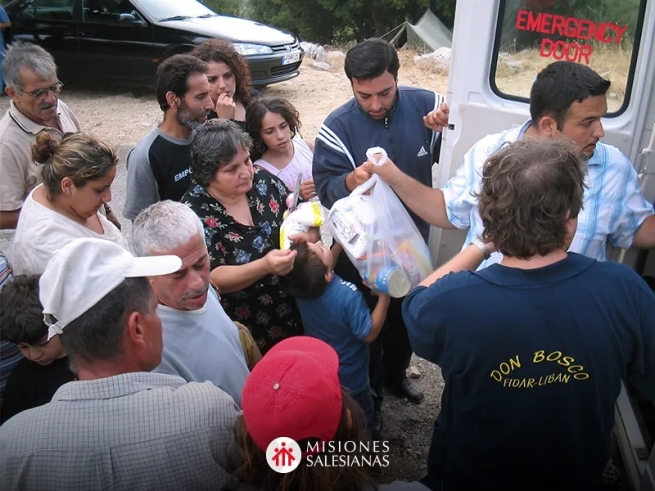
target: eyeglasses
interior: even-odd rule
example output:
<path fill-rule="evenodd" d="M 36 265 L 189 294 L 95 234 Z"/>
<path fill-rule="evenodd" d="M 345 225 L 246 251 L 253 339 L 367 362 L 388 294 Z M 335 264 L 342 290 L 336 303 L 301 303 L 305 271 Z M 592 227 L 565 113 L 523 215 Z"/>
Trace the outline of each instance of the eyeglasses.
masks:
<path fill-rule="evenodd" d="M 58 81 L 56 84 L 49 88 L 37 90 L 32 92 L 24 92 L 38 100 L 44 100 L 51 91 L 54 96 L 58 96 L 61 92 L 64 86 L 62 82 Z"/>

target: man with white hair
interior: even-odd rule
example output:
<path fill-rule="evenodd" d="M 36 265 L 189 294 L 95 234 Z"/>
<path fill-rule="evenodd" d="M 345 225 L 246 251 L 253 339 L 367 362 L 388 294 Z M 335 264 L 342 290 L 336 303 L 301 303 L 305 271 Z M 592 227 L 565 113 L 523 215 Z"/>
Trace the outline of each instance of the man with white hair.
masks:
<path fill-rule="evenodd" d="M 159 365 L 162 353 L 162 328 L 156 309 L 157 301 L 147 279 L 178 271 L 183 262 L 176 256 L 137 258 L 115 243 L 103 239 L 85 238 L 71 241 L 52 258 L 40 280 L 40 299 L 43 306 L 44 320 L 49 327 L 46 341 L 57 333 L 79 380 L 60 386 L 50 403 L 19 413 L 0 427 L 0 490 L 60 489 L 81 490 L 112 489 L 122 491 L 146 489 L 168 490 L 219 489 L 228 482 L 228 455 L 234 443 L 233 429 L 239 410 L 230 396 L 210 383 L 189 383 L 177 376 L 149 372 Z"/>
<path fill-rule="evenodd" d="M 179 375 L 188 381 L 210 381 L 228 393 L 240 405 L 242 390 L 249 372 L 237 328 L 221 306 L 218 295 L 210 285 L 210 263 L 201 221 L 188 206 L 167 199 L 150 206 L 139 214 L 133 224 L 133 246 L 137 256 L 177 255 L 183 260 L 182 267 L 174 273 L 150 278 L 153 289 L 159 301 L 157 311 L 162 321 L 164 342 L 162 361 L 155 371 Z"/>
<path fill-rule="evenodd" d="M 0 229 L 15 229 L 26 195 L 42 181 L 40 170 L 31 158 L 31 146 L 37 133 L 46 128 L 56 133 L 78 132 L 82 130 L 74 113 L 58 97 L 63 87 L 57 76 L 57 69 L 53 57 L 41 47 L 28 43 L 14 43 L 7 50 L 2 66 L 2 70 L 6 85 L 5 91 L 11 100 L 9 109 L 0 122 L 0 203 Z"/>

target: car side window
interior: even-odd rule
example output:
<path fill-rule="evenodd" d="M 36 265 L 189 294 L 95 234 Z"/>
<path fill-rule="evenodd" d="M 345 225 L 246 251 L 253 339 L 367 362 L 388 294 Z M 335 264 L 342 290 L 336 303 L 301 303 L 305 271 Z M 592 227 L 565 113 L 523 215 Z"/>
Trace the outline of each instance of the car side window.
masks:
<path fill-rule="evenodd" d="M 491 76 L 492 87 L 499 96 L 510 99 L 527 100 L 534 78 L 541 69 L 555 61 L 565 60 L 586 64 L 612 82 L 608 95 L 608 115 L 619 114 L 628 105 L 634 69 L 646 4 L 646 0 L 502 0 L 500 6 Z"/>
<path fill-rule="evenodd" d="M 83 0 L 83 20 L 88 22 L 119 23 L 121 14 L 129 14 L 136 15 L 133 5 L 127 0 Z"/>
<path fill-rule="evenodd" d="M 17 18 L 24 19 L 47 20 L 64 20 L 73 21 L 73 16 L 74 0 L 34 0 L 28 7 L 17 14 Z"/>

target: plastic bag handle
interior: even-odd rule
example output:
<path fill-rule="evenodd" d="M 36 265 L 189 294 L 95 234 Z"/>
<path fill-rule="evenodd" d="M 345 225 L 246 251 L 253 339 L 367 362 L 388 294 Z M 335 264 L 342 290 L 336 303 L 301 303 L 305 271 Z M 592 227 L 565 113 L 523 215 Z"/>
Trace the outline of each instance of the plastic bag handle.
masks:
<path fill-rule="evenodd" d="M 379 180 L 379 176 L 375 174 L 370 178 L 366 181 L 358 186 L 351 192 L 350 196 L 357 196 L 363 194 L 375 186 Z"/>
<path fill-rule="evenodd" d="M 366 155 L 369 161 L 375 165 L 380 166 L 387 162 L 388 156 L 387 152 L 381 147 L 372 147 L 367 150 Z M 378 159 L 375 157 L 378 153 L 382 156 Z"/>
<path fill-rule="evenodd" d="M 388 155 L 385 149 L 381 147 L 372 147 L 367 150 L 366 155 L 370 162 L 377 166 L 383 165 L 388 160 Z M 369 190 L 379 182 L 379 175 L 373 175 L 370 179 L 358 186 L 352 191 L 351 196 L 355 196 L 363 194 Z M 377 153 L 382 156 L 378 159 L 376 157 Z"/>

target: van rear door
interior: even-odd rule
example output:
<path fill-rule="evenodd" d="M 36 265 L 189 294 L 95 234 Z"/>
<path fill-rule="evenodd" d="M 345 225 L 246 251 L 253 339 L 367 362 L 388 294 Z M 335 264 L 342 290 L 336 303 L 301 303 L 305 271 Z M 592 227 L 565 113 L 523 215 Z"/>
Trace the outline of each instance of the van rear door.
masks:
<path fill-rule="evenodd" d="M 475 0 L 458 0 L 454 24 L 448 98 L 450 108 L 450 128 L 444 132 L 438 174 L 438 186 L 442 187 L 454 174 L 463 161 L 464 154 L 481 137 L 521 124 L 529 118 L 528 97 L 532 82 L 540 69 L 552 62 L 564 59 L 586 64 L 613 83 L 608 94 L 608 113 L 603 122 L 606 135 L 603 141 L 618 147 L 638 166 L 637 154 L 648 144 L 655 119 L 655 64 L 653 60 L 655 49 L 655 0 L 490 0 L 483 2 Z M 442 231 L 435 228 L 432 232 L 430 247 L 436 264 L 442 264 L 461 249 L 466 234 L 461 231 Z M 639 251 L 630 251 L 625 258 L 626 263 L 635 266 L 639 263 Z M 652 202 L 655 197 L 655 179 L 650 179 L 645 196 Z M 613 251 L 610 257 L 617 258 L 620 251 Z"/>
<path fill-rule="evenodd" d="M 644 160 L 638 155 L 648 144 L 654 131 L 655 111 L 655 0 L 464 0 L 457 0 L 454 26 L 449 86 L 447 98 L 450 109 L 449 128 L 444 132 L 436 184 L 442 188 L 462 163 L 464 155 L 475 142 L 486 135 L 519 125 L 529 119 L 528 97 L 532 82 L 540 69 L 552 62 L 562 59 L 586 64 L 612 82 L 608 95 L 608 113 L 603 122 L 606 135 L 602 140 L 616 146 L 628 156 L 639 173 Z M 626 477 L 634 490 L 655 491 L 655 452 L 652 452 L 655 412 L 652 401 L 635 401 L 624 387 L 616 407 L 615 439 Z M 443 264 L 461 249 L 466 231 L 444 231 L 433 227 L 429 245 L 436 265 Z M 655 254 L 644 251 L 627 251 L 611 250 L 609 257 L 623 262 L 647 275 L 655 271 Z M 655 176 L 644 184 L 644 195 L 651 203 L 655 197 Z M 651 169 L 655 167 L 655 155 L 651 155 Z"/>

